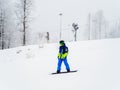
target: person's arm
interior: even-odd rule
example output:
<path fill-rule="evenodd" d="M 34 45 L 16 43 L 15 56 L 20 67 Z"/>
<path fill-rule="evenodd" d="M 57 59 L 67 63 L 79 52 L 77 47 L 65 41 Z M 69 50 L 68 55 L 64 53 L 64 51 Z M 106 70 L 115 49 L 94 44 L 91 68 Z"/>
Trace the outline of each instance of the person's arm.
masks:
<path fill-rule="evenodd" d="M 59 49 L 58 58 L 61 58 L 62 54 L 62 47 L 60 45 Z"/>

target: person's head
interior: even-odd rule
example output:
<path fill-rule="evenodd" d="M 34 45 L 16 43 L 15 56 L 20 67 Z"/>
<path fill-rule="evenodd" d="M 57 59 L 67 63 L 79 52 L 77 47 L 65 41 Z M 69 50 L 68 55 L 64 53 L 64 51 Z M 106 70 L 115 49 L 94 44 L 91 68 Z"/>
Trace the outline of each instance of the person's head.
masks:
<path fill-rule="evenodd" d="M 65 45 L 65 44 L 64 40 L 60 40 L 59 43 L 61 46 Z"/>

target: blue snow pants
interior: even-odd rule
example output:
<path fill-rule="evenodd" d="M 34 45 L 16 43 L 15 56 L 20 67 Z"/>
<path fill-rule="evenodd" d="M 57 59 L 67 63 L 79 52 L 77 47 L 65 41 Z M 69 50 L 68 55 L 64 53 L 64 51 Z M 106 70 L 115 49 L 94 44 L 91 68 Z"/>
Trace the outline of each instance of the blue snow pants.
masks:
<path fill-rule="evenodd" d="M 59 70 L 60 72 L 62 63 L 63 61 L 65 66 L 66 66 L 66 70 L 70 70 L 69 63 L 68 65 L 67 58 L 63 59 L 59 59 L 58 57 L 58 65 L 57 70 Z"/>

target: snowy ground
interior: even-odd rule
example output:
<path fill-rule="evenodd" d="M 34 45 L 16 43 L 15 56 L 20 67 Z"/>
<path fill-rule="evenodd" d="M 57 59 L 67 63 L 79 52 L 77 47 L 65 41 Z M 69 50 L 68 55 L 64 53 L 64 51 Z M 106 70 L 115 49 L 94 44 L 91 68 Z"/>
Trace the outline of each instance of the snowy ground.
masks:
<path fill-rule="evenodd" d="M 120 90 L 120 39 L 110 39 L 108 40 L 84 41 L 76 42 L 66 43 L 69 48 L 69 52 L 68 61 L 71 67 L 71 70 L 78 70 L 78 72 L 74 73 L 65 74 L 57 75 L 50 75 L 51 72 L 55 72 L 56 70 L 57 64 L 58 44 L 47 44 L 42 48 L 38 45 L 32 45 L 24 47 L 20 47 L 6 50 L 0 51 L 0 90 Z M 63 63 L 62 70 L 65 70 L 64 64 Z"/>

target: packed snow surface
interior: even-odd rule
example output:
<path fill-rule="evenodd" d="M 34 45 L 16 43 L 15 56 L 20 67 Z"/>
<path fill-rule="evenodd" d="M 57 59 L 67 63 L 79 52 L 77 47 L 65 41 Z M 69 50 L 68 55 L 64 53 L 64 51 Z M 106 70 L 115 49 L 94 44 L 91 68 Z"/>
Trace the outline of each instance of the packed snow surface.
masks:
<path fill-rule="evenodd" d="M 59 43 L 50 44 L 46 44 L 42 46 L 40 45 L 32 45 L 28 46 L 20 47 L 4 50 L 0 50 L 0 90 L 120 90 L 120 39 L 109 39 L 107 40 L 94 40 L 88 41 L 70 42 L 66 42 L 66 44 L 69 48 L 68 62 L 70 65 L 71 70 L 78 70 L 78 72 L 72 73 L 63 74 L 51 75 L 52 72 L 56 72 L 57 64 L 57 56 L 59 47 Z M 63 63 L 62 66 L 62 71 L 65 71 L 65 67 Z"/>

